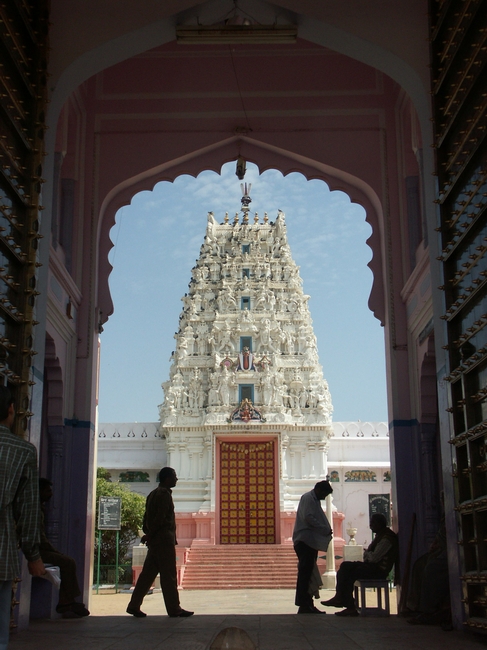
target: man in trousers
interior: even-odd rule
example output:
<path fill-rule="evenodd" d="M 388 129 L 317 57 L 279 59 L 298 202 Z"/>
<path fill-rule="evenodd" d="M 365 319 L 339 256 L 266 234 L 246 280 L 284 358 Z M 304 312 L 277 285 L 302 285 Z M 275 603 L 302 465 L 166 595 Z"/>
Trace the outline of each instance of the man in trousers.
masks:
<path fill-rule="evenodd" d="M 302 496 L 298 506 L 293 534 L 293 541 L 295 553 L 298 557 L 298 570 L 295 603 L 298 607 L 298 614 L 312 614 L 327 613 L 317 609 L 314 605 L 312 596 L 309 589 L 310 581 L 317 560 L 318 550 L 326 552 L 332 536 L 332 529 L 322 508 L 320 501 L 333 492 L 332 488 L 329 482 L 325 480 L 317 483 L 313 489 Z"/>
<path fill-rule="evenodd" d="M 148 551 L 141 574 L 138 579 L 126 611 L 135 617 L 142 618 L 146 615 L 140 608 L 144 598 L 151 587 L 158 573 L 162 592 L 167 612 L 170 617 L 185 617 L 192 616 L 193 612 L 182 609 L 180 605 L 177 583 L 176 552 L 176 525 L 172 495 L 172 490 L 176 485 L 178 480 L 175 470 L 169 467 L 164 467 L 159 474 L 159 487 L 152 491 L 147 497 L 143 525 L 144 536 L 141 540 L 148 545 Z"/>

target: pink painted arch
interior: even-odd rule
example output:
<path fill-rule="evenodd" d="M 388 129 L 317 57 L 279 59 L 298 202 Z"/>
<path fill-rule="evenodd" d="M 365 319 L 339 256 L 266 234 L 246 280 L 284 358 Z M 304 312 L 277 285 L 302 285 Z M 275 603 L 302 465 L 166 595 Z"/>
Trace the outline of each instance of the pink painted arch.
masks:
<path fill-rule="evenodd" d="M 129 205 L 134 195 L 142 191 L 152 191 L 155 185 L 162 181 L 173 182 L 179 175 L 189 175 L 196 178 L 202 171 L 209 170 L 219 173 L 223 164 L 234 160 L 240 155 L 257 165 L 260 173 L 272 169 L 278 170 L 285 176 L 293 172 L 300 172 L 307 180 L 318 179 L 324 181 L 332 191 L 339 190 L 347 194 L 352 202 L 361 205 L 366 211 L 366 220 L 372 228 L 372 234 L 366 242 L 374 254 L 368 265 L 373 274 L 373 283 L 369 300 L 369 307 L 379 321 L 384 325 L 385 315 L 383 268 L 384 232 L 382 207 L 376 192 L 362 180 L 346 172 L 290 151 L 286 151 L 273 145 L 257 141 L 248 136 L 238 135 L 213 144 L 157 166 L 124 181 L 111 189 L 101 202 L 98 239 L 99 246 L 98 303 L 102 323 L 106 322 L 113 311 L 108 280 L 112 267 L 107 257 L 113 245 L 109 235 L 111 229 L 115 224 L 116 213 L 122 206 Z"/>

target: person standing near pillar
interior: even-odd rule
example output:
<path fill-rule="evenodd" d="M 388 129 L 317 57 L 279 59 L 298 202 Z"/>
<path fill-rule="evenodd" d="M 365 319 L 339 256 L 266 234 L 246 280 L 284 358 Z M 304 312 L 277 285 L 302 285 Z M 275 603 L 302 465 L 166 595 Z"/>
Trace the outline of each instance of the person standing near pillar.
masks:
<path fill-rule="evenodd" d="M 137 618 L 142 618 L 147 616 L 140 608 L 145 596 L 159 573 L 162 592 L 167 612 L 170 617 L 190 617 L 193 612 L 182 609 L 180 605 L 177 583 L 176 552 L 176 525 L 172 495 L 172 490 L 176 485 L 178 480 L 175 470 L 169 467 L 163 467 L 159 474 L 159 487 L 152 491 L 147 497 L 143 525 L 144 536 L 141 540 L 148 545 L 148 552 L 141 572 L 126 610 L 130 614 Z"/>
<path fill-rule="evenodd" d="M 19 542 L 23 553 L 27 560 L 29 573 L 33 576 L 43 576 L 46 572 L 39 550 L 39 542 L 40 538 L 37 454 L 35 447 L 30 443 L 21 439 L 10 431 L 15 416 L 15 412 L 12 395 L 7 387 L 0 385 L 0 650 L 6 650 L 8 645 L 12 597 L 12 581 L 20 575 L 18 553 Z"/>
<path fill-rule="evenodd" d="M 295 603 L 298 607 L 298 614 L 326 614 L 314 607 L 312 595 L 309 590 L 310 580 L 317 560 L 318 550 L 326 551 L 332 536 L 332 530 L 320 502 L 334 491 L 328 481 L 319 481 L 311 491 L 302 495 L 298 506 L 293 534 L 294 549 L 298 559 L 298 572 L 296 590 Z"/>

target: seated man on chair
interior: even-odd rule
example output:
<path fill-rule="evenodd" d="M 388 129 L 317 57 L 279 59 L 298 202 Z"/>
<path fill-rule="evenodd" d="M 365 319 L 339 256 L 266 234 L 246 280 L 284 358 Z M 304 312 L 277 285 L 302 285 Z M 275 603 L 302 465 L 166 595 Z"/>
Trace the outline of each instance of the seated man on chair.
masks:
<path fill-rule="evenodd" d="M 53 547 L 46 536 L 45 527 L 44 509 L 47 502 L 52 496 L 52 483 L 48 480 L 44 478 L 39 478 L 39 495 L 41 507 L 40 548 L 40 554 L 42 559 L 45 564 L 50 564 L 59 567 L 61 582 L 59 592 L 59 601 L 55 611 L 62 614 L 64 618 L 76 618 L 88 616 L 90 613 L 83 603 L 74 601 L 81 593 L 79 587 L 76 572 L 76 564 L 74 559 L 61 553 Z"/>
<path fill-rule="evenodd" d="M 386 579 L 398 558 L 398 537 L 387 525 L 387 521 L 384 515 L 377 513 L 370 518 L 370 527 L 375 536 L 372 542 L 364 552 L 364 562 L 352 562 L 346 561 L 342 563 L 337 574 L 336 596 L 327 601 L 322 601 L 322 605 L 345 608 L 341 611 L 335 613 L 339 616 L 359 616 L 355 606 L 353 594 L 354 582 L 361 579 Z"/>

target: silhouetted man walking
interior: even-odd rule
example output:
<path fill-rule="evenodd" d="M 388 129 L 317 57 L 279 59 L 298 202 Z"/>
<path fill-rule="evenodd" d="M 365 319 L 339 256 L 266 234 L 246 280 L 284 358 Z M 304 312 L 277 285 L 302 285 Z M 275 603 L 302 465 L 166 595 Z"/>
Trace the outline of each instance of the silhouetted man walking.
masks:
<path fill-rule="evenodd" d="M 176 552 L 176 525 L 171 488 L 175 487 L 178 479 L 175 470 L 169 467 L 164 467 L 159 474 L 159 487 L 152 491 L 147 497 L 143 525 L 145 535 L 142 539 L 148 545 L 148 553 L 141 573 L 137 581 L 133 594 L 126 611 L 137 618 L 141 618 L 147 615 L 139 609 L 144 599 L 151 586 L 159 573 L 162 592 L 168 615 L 172 617 L 188 617 L 194 613 L 183 609 L 180 605 L 177 583 Z"/>

